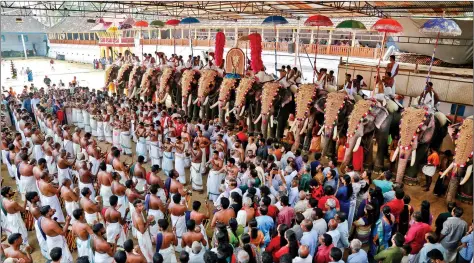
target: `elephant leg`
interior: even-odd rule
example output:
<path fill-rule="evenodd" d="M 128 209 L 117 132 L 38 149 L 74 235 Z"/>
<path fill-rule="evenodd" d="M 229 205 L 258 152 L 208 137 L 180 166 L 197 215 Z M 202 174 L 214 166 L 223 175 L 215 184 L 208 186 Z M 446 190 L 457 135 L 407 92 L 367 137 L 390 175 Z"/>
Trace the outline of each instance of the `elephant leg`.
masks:
<path fill-rule="evenodd" d="M 262 116 L 261 121 L 261 131 L 263 135 L 263 136 L 266 140 L 267 136 L 268 129 L 269 123 L 269 116 L 268 114 L 264 116 Z"/>
<path fill-rule="evenodd" d="M 295 132 L 295 137 L 294 135 L 295 141 L 293 145 L 292 144 L 291 150 L 293 153 L 298 149 L 301 141 L 301 137 L 299 134 L 301 131 L 301 129 L 298 123 L 293 124 L 297 126 Z"/>
<path fill-rule="evenodd" d="M 308 120 L 308 123 L 306 132 L 303 143 L 303 149 L 309 149 L 311 143 L 312 135 L 312 130 L 315 124 L 316 116 L 316 112 L 312 113 L 314 114 L 311 114 Z"/>
<path fill-rule="evenodd" d="M 410 165 L 410 161 L 408 162 L 407 167 L 405 172 L 406 176 L 405 175 L 405 180 L 408 185 L 417 185 L 418 183 L 418 174 L 421 170 L 421 164 L 425 162 L 429 145 L 427 144 L 419 144 L 416 150 L 416 158 L 413 166 Z"/>
<path fill-rule="evenodd" d="M 219 113 L 218 111 L 219 117 L 219 121 L 221 125 L 225 125 L 225 116 L 226 110 L 221 107 L 218 107 Z"/>
<path fill-rule="evenodd" d="M 456 199 L 457 192 L 459 187 L 460 179 L 457 174 L 455 176 L 451 177 L 449 183 L 446 195 L 446 202 L 454 202 Z M 449 176 L 448 174 L 447 176 Z"/>
<path fill-rule="evenodd" d="M 367 136 L 364 136 L 363 140 L 362 140 L 364 147 L 364 151 L 366 151 L 364 155 L 364 168 L 373 170 L 372 169 L 373 163 L 374 163 L 373 152 L 373 146 L 374 140 L 373 140 L 371 135 Z"/>

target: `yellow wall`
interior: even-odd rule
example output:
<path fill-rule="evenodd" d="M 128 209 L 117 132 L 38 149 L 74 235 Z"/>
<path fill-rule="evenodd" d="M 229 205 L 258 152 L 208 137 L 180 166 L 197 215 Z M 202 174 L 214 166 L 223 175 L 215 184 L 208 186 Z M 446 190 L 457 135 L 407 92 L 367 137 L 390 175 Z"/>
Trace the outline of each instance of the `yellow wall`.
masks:
<path fill-rule="evenodd" d="M 105 46 L 101 46 L 100 49 L 100 57 L 102 58 L 104 55 L 105 53 L 105 57 L 108 59 L 112 54 L 110 48 L 110 47 Z M 119 55 L 117 54 L 122 53 L 123 56 L 124 54 L 127 49 L 127 47 L 111 47 L 115 54 L 114 55 L 114 59 Z"/>

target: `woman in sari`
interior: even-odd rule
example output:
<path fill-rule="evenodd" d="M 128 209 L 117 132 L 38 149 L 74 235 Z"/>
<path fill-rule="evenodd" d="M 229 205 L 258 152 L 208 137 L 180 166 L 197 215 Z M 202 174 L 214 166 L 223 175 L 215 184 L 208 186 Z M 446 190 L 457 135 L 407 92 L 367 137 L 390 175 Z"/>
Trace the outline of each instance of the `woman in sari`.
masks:
<path fill-rule="evenodd" d="M 391 240 L 392 232 L 392 228 L 395 221 L 395 218 L 393 214 L 391 214 L 391 207 L 385 206 L 382 210 L 382 214 L 381 218 L 377 221 L 376 226 L 373 231 L 373 241 L 370 252 L 374 255 L 379 251 L 390 247 L 389 241 Z"/>
<path fill-rule="evenodd" d="M 374 208 L 371 204 L 367 204 L 364 210 L 364 214 L 355 221 L 354 221 L 353 225 L 354 233 L 353 231 L 354 238 L 358 239 L 364 244 L 368 244 L 370 239 L 371 231 L 372 227 L 375 222 L 375 213 Z"/>
<path fill-rule="evenodd" d="M 353 193 L 351 178 L 350 176 L 346 174 L 340 179 L 342 184 L 341 185 L 338 190 L 336 194 L 336 197 L 339 201 L 340 207 L 340 211 L 344 212 L 347 215 L 349 215 L 350 201 L 350 199 Z"/>
<path fill-rule="evenodd" d="M 405 235 L 407 233 L 409 226 L 410 218 L 411 218 L 414 211 L 413 207 L 409 204 L 411 200 L 410 196 L 409 195 L 405 195 L 403 199 L 404 203 L 404 207 L 400 215 L 398 230 L 401 234 Z"/>

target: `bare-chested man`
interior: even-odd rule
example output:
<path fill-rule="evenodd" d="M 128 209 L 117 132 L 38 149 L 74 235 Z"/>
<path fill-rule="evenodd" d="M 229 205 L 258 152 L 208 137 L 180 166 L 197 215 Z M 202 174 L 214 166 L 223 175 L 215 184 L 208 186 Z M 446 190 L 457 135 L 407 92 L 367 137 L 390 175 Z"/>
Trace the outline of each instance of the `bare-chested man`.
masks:
<path fill-rule="evenodd" d="M 124 246 L 123 247 L 126 253 L 127 257 L 127 263 L 147 263 L 146 259 L 141 251 L 139 246 L 137 244 L 135 247 L 132 239 L 129 239 L 124 242 Z"/>
<path fill-rule="evenodd" d="M 79 188 L 81 191 L 85 188 L 89 188 L 91 193 L 90 199 L 94 200 L 96 195 L 95 190 L 93 183 L 94 179 L 95 176 L 91 172 L 89 169 L 89 163 L 85 161 L 82 161 L 79 163 L 80 167 L 78 174 L 79 176 L 78 185 L 79 183 Z"/>
<path fill-rule="evenodd" d="M 65 223 L 65 218 L 62 209 L 61 205 L 58 198 L 58 193 L 60 193 L 60 187 L 52 183 L 53 178 L 45 171 L 43 171 L 40 176 L 40 180 L 38 182 L 38 187 L 42 206 L 48 205 L 56 211 L 53 216 L 58 223 Z"/>
<path fill-rule="evenodd" d="M 37 192 L 27 192 L 26 195 L 26 199 L 29 203 L 29 211 L 33 217 L 34 221 L 36 236 L 41 253 L 45 259 L 49 260 L 50 259 L 50 255 L 48 254 L 48 250 L 46 242 L 46 240 L 43 236 L 40 230 L 40 228 L 38 224 L 41 216 L 39 202 L 40 204 L 40 197 Z"/>
<path fill-rule="evenodd" d="M 2 201 L 2 208 L 6 211 L 6 215 L 4 218 L 4 223 L 8 226 L 8 230 L 7 234 L 9 235 L 15 233 L 20 233 L 23 239 L 23 244 L 28 246 L 28 233 L 23 220 L 20 214 L 25 212 L 27 202 L 21 205 L 17 202 L 13 200 L 15 193 L 9 186 L 4 186 L 1 190 L 1 194 L 3 198 Z"/>
<path fill-rule="evenodd" d="M 130 176 L 133 176 L 133 180 L 137 181 L 136 182 L 137 190 L 142 191 L 146 190 L 145 189 L 146 183 L 146 170 L 143 166 L 143 165 L 145 161 L 145 157 L 141 155 L 139 157 L 138 155 L 137 163 L 131 166 L 130 172 Z"/>
<path fill-rule="evenodd" d="M 73 144 L 74 153 L 76 156 L 81 153 L 81 132 L 82 132 L 81 128 L 76 127 L 75 131 L 72 136 L 72 140 Z"/>
<path fill-rule="evenodd" d="M 65 179 L 61 188 L 60 189 L 60 193 L 62 200 L 63 198 L 65 208 L 67 215 L 71 217 L 72 222 L 74 223 L 76 219 L 73 215 L 74 210 L 78 209 L 79 207 L 79 203 L 78 203 L 80 199 L 79 194 L 79 190 L 77 187 L 73 189 L 71 189 L 72 182 L 68 179 Z"/>
<path fill-rule="evenodd" d="M 73 259 L 68 247 L 65 237 L 68 231 L 69 226 L 71 218 L 68 216 L 66 219 L 65 225 L 61 228 L 59 224 L 53 219 L 53 215 L 57 212 L 48 205 L 46 205 L 41 207 L 40 211 L 42 216 L 41 218 L 40 227 L 45 236 L 48 249 L 48 254 L 53 248 L 58 247 L 62 249 L 62 254 L 61 263 L 66 263 L 73 262 Z"/>
<path fill-rule="evenodd" d="M 67 178 L 71 180 L 72 180 L 72 178 L 70 169 L 74 166 L 76 159 L 76 157 L 71 161 L 68 160 L 68 156 L 66 151 L 63 149 L 61 151 L 57 161 L 58 171 L 58 182 L 61 186 L 63 179 Z"/>
<path fill-rule="evenodd" d="M 157 233 L 158 235 L 158 225 L 155 223 L 160 219 L 161 219 L 165 218 L 164 214 L 166 213 L 166 208 L 165 204 L 160 198 L 157 194 L 158 194 L 159 185 L 152 185 L 150 189 L 150 194 L 145 195 L 145 208 L 147 211 L 148 215 L 154 216 L 154 220 L 155 224 L 151 225 L 150 228 L 150 232 L 152 236 L 156 236 Z"/>
<path fill-rule="evenodd" d="M 82 198 L 81 196 L 80 203 L 81 206 L 84 210 L 85 214 L 85 218 L 87 222 L 89 225 L 93 225 L 99 222 L 99 217 L 101 217 L 102 219 L 101 209 L 102 211 L 101 198 L 97 196 L 98 202 L 96 203 L 90 199 L 90 197 L 91 193 L 89 188 L 83 188 L 81 192 Z"/>
<path fill-rule="evenodd" d="M 33 174 L 33 165 L 28 160 L 28 154 L 26 153 L 27 149 L 23 148 L 18 156 L 21 160 L 19 164 L 15 158 L 15 162 L 19 171 L 20 177 L 20 186 L 22 198 L 22 200 L 25 200 L 25 196 L 26 192 L 37 192 L 38 190 L 36 183 L 36 179 Z"/>
<path fill-rule="evenodd" d="M 208 138 L 204 137 L 201 130 L 198 130 L 197 132 L 197 136 L 195 139 L 196 143 L 197 141 L 202 152 L 202 162 L 201 173 L 204 174 L 205 172 L 205 166 L 207 158 L 206 159 L 207 154 L 207 150 L 210 144 L 210 140 Z"/>
<path fill-rule="evenodd" d="M 129 172 L 128 168 L 124 163 L 120 161 L 120 152 L 118 149 L 113 152 L 113 156 L 114 158 L 112 164 L 113 168 L 120 176 L 120 182 L 123 183 L 127 180 L 129 179 L 129 177 L 128 172 Z"/>
<path fill-rule="evenodd" d="M 140 199 L 136 199 L 133 203 L 135 210 L 132 215 L 133 226 L 137 229 L 137 237 L 140 249 L 147 261 L 148 262 L 152 262 L 153 260 L 154 249 L 153 248 L 149 230 L 150 223 L 154 221 L 153 215 L 146 218 L 145 219 L 143 215 L 144 207 L 143 203 Z"/>
<path fill-rule="evenodd" d="M 206 213 L 203 213 L 199 212 L 199 210 L 201 206 L 201 202 L 196 200 L 197 201 L 194 201 L 192 205 L 192 209 L 193 209 L 190 214 L 190 219 L 192 219 L 195 221 L 196 225 L 200 230 L 207 242 L 207 239 L 208 241 L 206 230 L 203 223 L 204 220 L 208 220 L 210 217 L 211 211 L 210 207 L 210 203 L 206 200 L 205 199 Z"/>
<path fill-rule="evenodd" d="M 157 240 L 156 249 L 163 257 L 163 262 L 177 262 L 174 247 L 178 245 L 178 240 L 175 227 L 174 226 L 171 233 L 168 229 L 170 223 L 165 219 L 159 219 L 158 222 L 159 232 L 157 236 Z"/>
<path fill-rule="evenodd" d="M 102 196 L 103 207 L 108 207 L 110 206 L 109 199 L 113 194 L 111 188 L 112 180 L 113 182 L 112 176 L 110 173 L 106 171 L 107 169 L 105 162 L 101 162 L 99 166 L 99 171 L 97 175 L 97 179 L 98 187 L 100 194 L 101 198 Z"/>
<path fill-rule="evenodd" d="M 98 223 L 93 225 L 92 229 L 94 233 L 93 242 L 94 249 L 95 253 L 94 256 L 94 262 L 114 263 L 113 255 L 115 254 L 117 247 L 117 242 L 120 236 L 118 235 L 114 238 L 114 242 L 111 244 L 108 243 L 106 239 L 106 230 L 102 223 Z"/>
<path fill-rule="evenodd" d="M 72 224 L 72 231 L 75 237 L 76 235 L 76 240 L 78 251 L 77 250 L 78 257 L 86 256 L 89 258 L 89 262 L 94 262 L 94 255 L 91 244 L 93 232 L 89 224 L 85 221 L 84 210 L 80 208 L 73 211 L 73 215 L 75 220 Z"/>
<path fill-rule="evenodd" d="M 182 196 L 186 196 L 187 192 L 183 185 L 177 180 L 177 179 L 179 175 L 177 171 L 172 169 L 169 175 L 170 176 L 166 179 L 165 186 L 165 190 L 167 190 L 170 197 L 174 197 L 172 196 L 179 193 Z"/>
<path fill-rule="evenodd" d="M 117 235 L 119 235 L 119 239 L 117 241 L 117 245 L 123 247 L 123 243 L 125 242 L 126 238 L 123 228 L 123 226 L 126 222 L 126 218 L 129 211 L 128 207 L 125 211 L 125 215 L 122 216 L 120 212 L 117 210 L 118 200 L 117 196 L 114 195 L 109 198 L 110 206 L 105 213 L 105 219 L 107 223 L 106 231 L 107 237 L 107 242 L 112 243 Z"/>
<path fill-rule="evenodd" d="M 217 151 L 214 151 L 213 154 L 212 158 L 209 162 L 211 166 L 211 169 L 208 175 L 207 182 L 207 184 L 208 198 L 214 202 L 216 201 L 220 194 L 219 191 L 219 187 L 221 184 L 222 178 L 223 180 L 221 173 L 223 166 L 223 160 L 219 158 L 219 155 Z"/>
<path fill-rule="evenodd" d="M 43 158 L 41 158 L 37 160 L 37 165 L 33 167 L 33 174 L 36 179 L 36 180 L 40 180 L 41 174 L 44 172 L 48 172 L 48 170 L 46 168 L 46 160 Z"/>
<path fill-rule="evenodd" d="M 111 185 L 111 189 L 112 193 L 118 197 L 118 211 L 121 213 L 122 217 L 125 215 L 126 210 L 129 206 L 129 204 L 125 193 L 126 193 L 127 188 L 120 181 L 120 176 L 117 172 L 113 172 L 112 174 L 112 178 L 113 180 Z"/>
<path fill-rule="evenodd" d="M 186 226 L 187 232 L 184 233 L 182 237 L 181 247 L 184 248 L 188 247 L 188 249 L 191 249 L 192 243 L 195 241 L 200 242 L 203 246 L 207 246 L 207 241 L 204 236 L 200 231 L 196 232 L 195 230 L 196 228 L 196 224 L 195 220 L 191 219 L 186 222 Z"/>
<path fill-rule="evenodd" d="M 230 202 L 228 198 L 224 197 L 223 196 L 220 200 L 221 210 L 215 213 L 212 219 L 211 226 L 211 228 L 214 228 L 218 222 L 228 225 L 229 221 L 231 218 L 235 218 L 236 216 L 234 209 L 230 206 Z"/>
<path fill-rule="evenodd" d="M 181 246 L 181 242 L 182 236 L 186 230 L 185 218 L 185 214 L 187 210 L 186 201 L 187 200 L 182 200 L 181 195 L 182 194 L 177 193 L 172 196 L 172 204 L 170 204 L 168 209 L 171 216 L 171 222 L 176 229 L 176 232 L 178 240 L 178 245 L 176 248 L 177 251 L 180 252 L 182 247 Z"/>
<path fill-rule="evenodd" d="M 32 133 L 31 138 L 33 145 L 34 158 L 37 160 L 44 158 L 44 153 L 42 147 L 43 142 L 44 144 L 44 139 L 39 128 L 35 127 L 34 127 L 31 129 Z"/>
<path fill-rule="evenodd" d="M 45 156 L 46 164 L 48 171 L 51 175 L 53 175 L 57 174 L 57 167 L 56 160 L 57 159 L 53 158 L 53 146 L 54 142 L 52 137 L 48 136 L 42 146 Z"/>
<path fill-rule="evenodd" d="M 89 132 L 85 133 L 83 137 L 81 137 L 80 141 L 81 153 L 85 156 L 85 160 L 89 160 L 89 155 L 87 151 L 88 147 L 91 142 L 91 133 L 87 133 Z"/>
<path fill-rule="evenodd" d="M 90 168 L 92 175 L 96 176 L 98 172 L 99 168 L 99 165 L 102 160 L 102 154 L 100 150 L 101 149 L 97 147 L 97 142 L 94 140 L 90 140 L 90 144 L 87 147 L 87 153 L 89 157 L 89 159 L 88 159 L 92 166 Z"/>
<path fill-rule="evenodd" d="M 231 150 L 231 155 L 233 159 L 234 157 L 235 163 L 237 165 L 242 161 L 243 161 L 245 157 L 244 156 L 244 151 L 241 145 L 241 141 L 239 140 L 237 140 L 234 144 L 234 149 Z"/>
<path fill-rule="evenodd" d="M 191 164 L 190 171 L 191 169 L 191 174 L 190 176 L 192 189 L 196 191 L 203 192 L 203 184 L 201 170 L 202 172 L 202 154 L 203 154 L 199 147 L 199 143 L 195 141 L 192 146 L 192 147 L 189 151 L 189 153 L 191 157 Z"/>
<path fill-rule="evenodd" d="M 112 147 L 108 153 L 106 154 L 105 161 L 107 168 L 107 172 L 112 172 L 114 170 L 113 165 L 113 161 L 115 157 L 114 158 L 114 153 L 117 149 L 117 147 L 113 146 Z"/>
<path fill-rule="evenodd" d="M 15 262 L 30 263 L 34 262 L 31 256 L 30 253 L 22 251 L 20 247 L 24 241 L 20 233 L 12 233 L 8 238 L 8 242 L 10 246 L 4 250 L 4 254 L 6 258 L 10 258 L 19 260 Z"/>

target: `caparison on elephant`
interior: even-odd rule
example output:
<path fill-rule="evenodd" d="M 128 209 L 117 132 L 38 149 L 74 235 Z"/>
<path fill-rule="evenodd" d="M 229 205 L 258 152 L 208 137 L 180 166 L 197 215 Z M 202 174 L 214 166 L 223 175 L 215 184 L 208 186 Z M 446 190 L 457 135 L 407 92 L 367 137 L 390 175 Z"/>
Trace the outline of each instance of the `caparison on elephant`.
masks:
<path fill-rule="evenodd" d="M 217 102 L 218 98 L 219 89 L 223 80 L 223 78 L 219 76 L 217 71 L 209 69 L 204 69 L 206 70 L 201 70 L 201 75 L 198 82 L 198 86 L 197 97 L 192 103 L 194 105 L 193 114 L 193 119 L 197 119 L 199 117 L 205 119 L 212 119 L 216 117 L 218 113 L 218 108 L 211 109 L 210 106 Z"/>
<path fill-rule="evenodd" d="M 474 127 L 473 115 L 464 120 L 461 124 L 457 124 L 453 125 L 455 129 L 453 136 L 455 139 L 455 155 L 453 161 L 445 171 L 441 175 L 441 179 L 445 176 L 449 176 L 449 183 L 446 196 L 446 202 L 455 202 L 456 197 L 464 202 L 472 203 L 473 193 L 473 180 L 472 176 L 473 152 L 472 134 Z"/>
<path fill-rule="evenodd" d="M 392 162 L 398 159 L 396 182 L 402 183 L 404 179 L 407 184 L 417 184 L 418 181 L 417 176 L 419 171 L 421 171 L 421 165 L 426 159 L 429 147 L 437 152 L 440 147 L 443 139 L 447 135 L 448 121 L 445 115 L 439 112 L 433 113 L 428 112 L 424 107 L 408 107 L 403 111 L 400 126 L 400 136 L 398 145 L 392 157 Z"/>
<path fill-rule="evenodd" d="M 225 104 L 221 104 L 225 106 L 219 108 L 219 115 L 222 124 L 222 118 L 226 122 L 227 116 L 231 122 L 235 120 L 242 121 L 245 119 L 248 126 L 248 131 L 252 133 L 256 131 L 260 131 L 260 122 L 255 122 L 259 115 L 261 110 L 261 105 L 258 100 L 261 96 L 262 88 L 263 84 L 257 82 L 255 78 L 242 78 L 239 82 L 234 94 L 231 93 L 229 101 Z"/>

